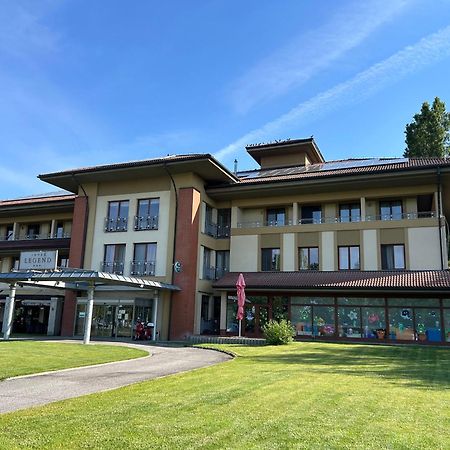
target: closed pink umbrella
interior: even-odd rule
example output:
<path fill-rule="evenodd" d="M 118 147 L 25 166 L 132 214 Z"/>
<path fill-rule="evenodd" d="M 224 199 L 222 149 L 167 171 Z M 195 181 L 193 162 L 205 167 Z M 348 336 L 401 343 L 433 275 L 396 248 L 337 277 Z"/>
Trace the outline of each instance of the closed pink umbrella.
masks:
<path fill-rule="evenodd" d="M 237 299 L 238 307 L 236 319 L 240 320 L 239 321 L 239 337 L 241 337 L 241 324 L 242 320 L 244 317 L 244 308 L 246 299 L 245 294 L 245 288 L 246 286 L 244 278 L 242 273 L 240 273 L 238 279 L 236 283 L 237 293 Z"/>

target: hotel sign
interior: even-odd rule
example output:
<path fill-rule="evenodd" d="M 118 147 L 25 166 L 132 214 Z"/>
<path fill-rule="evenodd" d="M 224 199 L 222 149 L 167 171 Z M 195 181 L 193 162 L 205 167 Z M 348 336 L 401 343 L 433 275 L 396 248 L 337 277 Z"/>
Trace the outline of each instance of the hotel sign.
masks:
<path fill-rule="evenodd" d="M 57 268 L 58 250 L 51 250 L 49 251 L 31 251 L 21 252 L 19 266 L 19 270 L 54 270 Z"/>

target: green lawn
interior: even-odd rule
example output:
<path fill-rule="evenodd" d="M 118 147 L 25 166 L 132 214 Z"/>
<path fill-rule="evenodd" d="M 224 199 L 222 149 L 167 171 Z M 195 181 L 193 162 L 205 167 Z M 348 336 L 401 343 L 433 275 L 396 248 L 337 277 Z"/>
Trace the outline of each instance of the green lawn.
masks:
<path fill-rule="evenodd" d="M 445 348 L 415 347 L 397 347 L 316 343 L 297 343 L 282 347 L 260 347 L 222 346 L 240 355 L 235 360 L 211 367 L 34 409 L 0 416 L 0 448 L 115 448 L 165 448 L 169 449 L 208 448 L 277 449 L 300 448 L 323 449 L 450 449 L 450 350 Z"/>
<path fill-rule="evenodd" d="M 49 342 L 19 341 L 11 341 L 7 342 L 0 342 L 0 380 L 10 377 L 60 369 L 83 366 L 108 362 L 135 358 L 148 355 L 148 353 L 142 350 L 124 347 L 103 345 L 86 345 Z"/>

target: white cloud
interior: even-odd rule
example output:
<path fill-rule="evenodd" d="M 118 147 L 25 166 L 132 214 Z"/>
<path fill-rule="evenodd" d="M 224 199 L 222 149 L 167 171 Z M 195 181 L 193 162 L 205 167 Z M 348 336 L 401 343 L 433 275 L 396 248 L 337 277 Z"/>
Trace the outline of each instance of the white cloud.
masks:
<path fill-rule="evenodd" d="M 417 71 L 426 66 L 450 56 L 450 26 L 425 37 L 413 45 L 408 46 L 386 59 L 361 72 L 351 79 L 317 95 L 295 107 L 285 114 L 257 129 L 250 132 L 216 153 L 214 156 L 219 159 L 234 153 L 250 143 L 273 138 L 279 133 L 298 123 L 310 122 L 324 115 L 345 105 L 354 104 L 368 98 L 388 85 L 394 83 L 408 75 Z"/>
<path fill-rule="evenodd" d="M 295 38 L 285 47 L 270 55 L 252 68 L 237 81 L 230 95 L 231 102 L 235 110 L 240 113 L 245 113 L 257 104 L 279 96 L 304 83 L 328 67 L 350 50 L 358 45 L 377 29 L 403 11 L 411 2 L 404 0 L 382 1 L 373 0 L 354 3 L 338 12 L 329 22 L 315 30 Z"/>

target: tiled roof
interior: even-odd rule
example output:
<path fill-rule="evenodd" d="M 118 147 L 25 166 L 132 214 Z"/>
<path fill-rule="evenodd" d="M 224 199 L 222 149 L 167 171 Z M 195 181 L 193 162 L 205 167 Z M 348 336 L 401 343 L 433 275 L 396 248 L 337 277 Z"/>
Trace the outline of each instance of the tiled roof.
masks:
<path fill-rule="evenodd" d="M 320 178 L 333 176 L 356 175 L 371 174 L 396 171 L 433 168 L 440 166 L 450 166 L 450 158 L 387 158 L 365 159 L 354 159 L 335 161 L 329 161 L 324 163 L 311 165 L 306 167 L 302 166 L 277 169 L 272 169 L 241 172 L 237 174 L 240 179 L 240 184 L 262 183 L 276 181 L 288 181 L 302 179 Z"/>
<path fill-rule="evenodd" d="M 55 193 L 41 194 L 37 195 L 14 199 L 0 200 L 0 207 L 22 205 L 52 202 L 66 201 L 75 199 L 76 195 L 71 193 L 67 193 L 64 191 L 59 191 Z"/>
<path fill-rule="evenodd" d="M 450 270 L 396 271 L 313 271 L 285 272 L 243 272 L 246 285 L 246 289 L 321 289 L 392 289 L 396 290 L 407 289 L 450 289 Z M 239 273 L 235 272 L 229 272 L 213 284 L 214 288 L 223 289 L 227 288 L 234 289 Z"/>
<path fill-rule="evenodd" d="M 84 167 L 66 170 L 58 172 L 44 174 L 37 177 L 46 177 L 60 175 L 65 175 L 73 173 L 82 173 L 99 171 L 104 170 L 116 169 L 152 165 L 154 165 L 166 162 L 168 163 L 173 162 L 187 161 L 191 160 L 212 158 L 210 154 L 187 154 L 183 155 L 170 155 L 163 157 L 149 159 L 107 164 L 101 165 Z"/>

